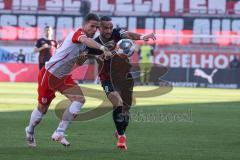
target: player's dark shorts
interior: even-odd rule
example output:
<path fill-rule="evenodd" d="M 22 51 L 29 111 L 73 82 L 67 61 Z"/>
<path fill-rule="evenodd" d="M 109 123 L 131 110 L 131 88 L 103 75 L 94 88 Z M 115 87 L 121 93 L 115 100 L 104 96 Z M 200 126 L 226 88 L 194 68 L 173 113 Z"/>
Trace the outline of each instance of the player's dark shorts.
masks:
<path fill-rule="evenodd" d="M 113 83 L 109 80 L 101 81 L 102 86 L 107 96 L 112 92 L 116 91 L 119 92 L 122 99 L 125 105 L 131 106 L 132 104 L 132 99 L 133 91 L 134 81 L 131 79 L 127 81 L 126 85 L 123 85 L 123 87 L 118 87 L 113 85 Z"/>
<path fill-rule="evenodd" d="M 110 80 L 103 80 L 105 81 L 101 81 L 101 86 L 102 84 L 103 89 L 105 92 L 107 96 L 108 96 L 110 92 L 117 91 L 113 86 Z"/>

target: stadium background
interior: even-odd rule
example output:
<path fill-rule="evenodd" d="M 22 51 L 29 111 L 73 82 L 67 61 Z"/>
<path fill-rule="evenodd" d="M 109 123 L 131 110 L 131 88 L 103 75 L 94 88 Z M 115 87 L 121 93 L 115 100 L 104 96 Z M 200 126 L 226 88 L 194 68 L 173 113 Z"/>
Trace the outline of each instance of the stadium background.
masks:
<path fill-rule="evenodd" d="M 67 149 L 60 145 L 51 141 L 50 138 L 59 121 L 56 115 L 56 105 L 66 99 L 59 92 L 50 107 L 48 112 L 37 129 L 36 134 L 38 148 L 32 150 L 26 147 L 24 129 L 28 123 L 29 117 L 37 102 L 37 83 L 27 83 L 36 81 L 38 71 L 37 54 L 32 54 L 35 41 L 43 35 L 43 27 L 48 24 L 53 26 L 55 30 L 55 38 L 61 42 L 69 31 L 81 26 L 82 16 L 89 11 L 87 0 L 0 0 L 0 133 L 0 159 L 9 160 L 19 159 L 24 160 L 42 159 L 49 160 L 77 160 L 81 159 L 88 160 L 98 159 L 111 160 L 115 159 L 130 160 L 162 159 L 167 160 L 239 160 L 240 132 L 240 98 L 239 89 L 233 89 L 239 87 L 240 68 L 230 69 L 229 64 L 235 54 L 239 59 L 240 0 L 91 0 L 91 11 L 104 15 L 109 15 L 113 17 L 114 24 L 125 28 L 131 31 L 137 31 L 143 33 L 156 32 L 158 39 L 155 43 L 149 42 L 155 46 L 155 64 L 162 64 L 167 66 L 170 71 L 162 78 L 171 82 L 176 86 L 188 86 L 186 87 L 175 87 L 166 94 L 162 94 L 163 87 L 155 86 L 134 86 L 134 93 L 141 92 L 143 96 L 136 98 L 136 106 L 132 106 L 130 123 L 127 133 L 128 150 L 124 152 L 117 150 L 115 137 L 113 136 L 114 126 L 111 113 L 86 122 L 74 122 L 66 133 L 72 146 Z M 82 113 L 96 108 L 107 97 L 99 84 L 80 84 L 81 88 L 90 88 L 95 97 L 85 91 L 86 101 Z M 92 83 L 96 73 L 92 65 L 89 63 L 76 71 L 75 78 L 83 78 Z M 15 62 L 21 48 L 26 56 L 26 64 Z M 151 76 L 152 83 L 157 83 L 159 79 L 154 72 L 158 72 L 153 68 Z M 138 56 L 136 53 L 131 59 L 133 63 L 138 62 Z M 154 95 L 148 95 L 153 89 L 161 89 Z M 232 89 L 212 89 L 212 87 L 230 88 Z M 214 80 L 210 83 L 206 78 Z M 193 87 L 209 87 L 207 88 L 191 88 Z"/>
<path fill-rule="evenodd" d="M 55 30 L 55 37 L 60 43 L 69 32 L 81 26 L 83 15 L 90 11 L 104 15 L 109 15 L 113 17 L 114 25 L 122 27 L 132 31 L 143 33 L 156 32 L 158 40 L 154 43 L 155 47 L 154 54 L 154 64 L 161 64 L 169 67 L 169 73 L 162 78 L 172 82 L 176 86 L 231 88 L 240 88 L 240 73 L 239 69 L 230 69 L 229 64 L 235 54 L 239 59 L 240 29 L 240 2 L 236 0 L 217 0 L 198 0 L 128 0 L 92 0 L 88 1 L 84 0 L 27 0 L 0 0 L 0 68 L 6 68 L 13 72 L 26 69 L 14 79 L 11 79 L 0 70 L 0 81 L 35 82 L 37 75 L 37 54 L 32 53 L 35 41 L 43 35 L 43 30 L 44 26 L 49 25 L 53 26 Z M 89 65 L 77 72 L 85 73 L 77 75 L 78 79 L 82 79 L 93 80 L 97 73 L 92 65 Z M 26 56 L 26 64 L 16 64 L 16 58 L 21 48 Z M 213 82 L 209 82 L 206 78 L 202 78 L 197 72 L 205 73 L 210 76 L 216 68 L 216 73 L 212 74 Z M 154 68 L 152 72 L 151 80 L 156 83 L 159 77 L 154 77 Z M 132 63 L 137 63 L 138 59 L 137 53 L 132 58 Z"/>

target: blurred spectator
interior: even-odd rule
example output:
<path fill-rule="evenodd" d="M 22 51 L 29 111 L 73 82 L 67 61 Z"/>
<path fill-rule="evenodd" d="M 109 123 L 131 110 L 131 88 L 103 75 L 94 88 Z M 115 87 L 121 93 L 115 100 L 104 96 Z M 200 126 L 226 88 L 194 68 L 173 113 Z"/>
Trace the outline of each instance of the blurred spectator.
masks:
<path fill-rule="evenodd" d="M 230 62 L 230 68 L 240 68 L 240 62 L 237 58 L 237 56 L 234 56 L 233 60 Z"/>
<path fill-rule="evenodd" d="M 154 62 L 154 51 L 153 53 L 154 49 L 154 48 L 145 41 L 143 45 L 141 46 L 140 46 L 138 54 L 139 54 L 139 64 L 141 73 L 145 73 L 140 77 L 141 83 L 141 85 L 146 84 L 148 84 L 149 83 L 151 67 L 152 67 L 152 63 Z"/>
<path fill-rule="evenodd" d="M 80 12 L 84 18 L 88 13 L 90 13 L 91 9 L 91 2 L 88 0 L 81 0 Z"/>
<path fill-rule="evenodd" d="M 57 41 L 53 40 L 53 30 L 51 26 L 46 26 L 44 30 L 45 34 L 45 37 L 43 38 L 38 39 L 35 46 L 34 53 L 39 52 L 39 69 L 40 69 L 45 65 L 45 61 L 46 62 L 50 59 L 52 55 L 55 51 L 57 47 Z"/>
<path fill-rule="evenodd" d="M 23 49 L 21 49 L 20 48 L 19 53 L 17 57 L 17 62 L 20 63 L 24 63 L 25 65 L 25 54 L 23 53 Z"/>

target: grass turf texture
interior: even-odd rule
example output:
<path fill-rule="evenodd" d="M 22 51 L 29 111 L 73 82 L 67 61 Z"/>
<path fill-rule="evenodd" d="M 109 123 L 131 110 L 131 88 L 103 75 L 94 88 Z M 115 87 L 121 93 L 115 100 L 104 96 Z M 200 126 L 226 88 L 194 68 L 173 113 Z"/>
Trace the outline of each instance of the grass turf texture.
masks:
<path fill-rule="evenodd" d="M 77 160 L 81 159 L 88 160 L 102 159 L 106 160 L 121 159 L 156 160 L 160 159 L 167 160 L 186 160 L 190 159 L 197 160 L 234 160 L 240 159 L 240 90 L 214 89 L 204 89 L 174 88 L 170 93 L 158 97 L 137 99 L 137 106 L 132 109 L 133 117 L 128 128 L 127 137 L 128 150 L 126 152 L 118 150 L 115 145 L 116 140 L 113 136 L 114 127 L 110 113 L 100 118 L 86 122 L 74 122 L 67 131 L 68 139 L 71 143 L 71 148 L 65 148 L 58 143 L 52 142 L 50 138 L 59 121 L 53 111 L 54 105 L 65 97 L 58 94 L 51 107 L 48 113 L 36 130 L 37 149 L 28 149 L 25 144 L 25 136 L 24 129 L 28 122 L 31 111 L 37 105 L 37 99 L 36 84 L 16 83 L 0 83 L 0 159 L 3 160 L 37 160 L 41 159 L 48 160 Z M 87 97 L 86 108 L 90 108 L 96 106 L 101 101 Z M 153 87 L 137 87 L 138 90 L 150 89 Z M 97 85 L 87 85 L 87 86 L 102 89 Z"/>

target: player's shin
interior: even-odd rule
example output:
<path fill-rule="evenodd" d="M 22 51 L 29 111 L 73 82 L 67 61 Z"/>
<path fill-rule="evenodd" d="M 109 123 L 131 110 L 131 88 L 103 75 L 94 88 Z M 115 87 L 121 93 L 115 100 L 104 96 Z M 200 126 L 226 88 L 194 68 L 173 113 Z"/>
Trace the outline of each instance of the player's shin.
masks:
<path fill-rule="evenodd" d="M 115 108 L 114 107 L 113 114 L 113 119 L 119 136 L 120 135 L 124 135 L 124 123 L 125 125 L 124 119 L 124 115 L 122 111 L 123 111 L 123 106 L 119 106 Z"/>
<path fill-rule="evenodd" d="M 124 114 L 124 127 L 123 128 L 125 133 L 127 128 L 127 127 L 129 123 L 129 118 L 130 120 L 129 115 L 129 114 L 130 113 L 126 112 Z"/>
<path fill-rule="evenodd" d="M 39 108 L 35 108 L 32 112 L 28 128 L 28 132 L 30 133 L 34 133 L 34 128 L 39 124 L 42 119 L 43 115 L 43 113 L 42 113 L 37 109 Z"/>
<path fill-rule="evenodd" d="M 75 118 L 76 118 L 80 111 L 83 105 L 83 103 L 81 102 L 75 101 L 74 100 L 68 108 L 67 107 L 63 114 L 62 119 L 60 122 L 58 127 L 56 131 L 58 133 L 64 135 L 65 130 L 67 129 L 69 125 L 74 119 Z"/>

